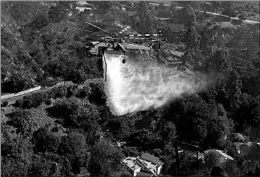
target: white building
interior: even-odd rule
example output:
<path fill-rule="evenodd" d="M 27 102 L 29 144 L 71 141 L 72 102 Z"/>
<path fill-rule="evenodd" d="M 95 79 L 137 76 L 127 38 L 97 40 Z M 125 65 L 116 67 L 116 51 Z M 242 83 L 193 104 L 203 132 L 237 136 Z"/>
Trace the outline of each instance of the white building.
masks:
<path fill-rule="evenodd" d="M 140 156 L 136 157 L 128 157 L 123 160 L 123 163 L 130 169 L 132 174 L 134 177 L 145 176 L 158 176 L 160 175 L 163 163 L 156 157 L 150 154 L 146 153 L 145 153 Z"/>
<path fill-rule="evenodd" d="M 138 163 L 135 157 L 127 157 L 127 158 L 123 160 L 123 162 L 126 166 L 127 164 L 128 169 L 129 167 L 131 171 L 133 176 L 136 177 L 139 172 L 141 171 L 141 167 Z"/>

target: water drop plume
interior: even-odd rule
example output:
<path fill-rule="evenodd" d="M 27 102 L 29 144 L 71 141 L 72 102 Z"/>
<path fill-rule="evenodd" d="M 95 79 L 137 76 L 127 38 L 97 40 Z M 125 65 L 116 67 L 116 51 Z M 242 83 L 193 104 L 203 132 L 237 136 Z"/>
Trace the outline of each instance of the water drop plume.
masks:
<path fill-rule="evenodd" d="M 150 63 L 146 61 L 138 60 L 133 60 L 125 59 L 125 55 L 106 54 L 103 57 L 105 69 L 105 73 L 104 77 L 106 78 L 105 90 L 107 97 L 107 103 L 111 111 L 115 115 L 122 115 L 139 111 L 146 110 L 153 108 L 158 108 L 181 96 L 186 93 L 190 94 L 194 94 L 200 91 L 206 87 L 205 78 L 203 74 L 197 74 L 193 72 L 183 71 L 178 70 L 175 68 L 171 68 L 164 65 L 160 65 L 155 62 Z"/>

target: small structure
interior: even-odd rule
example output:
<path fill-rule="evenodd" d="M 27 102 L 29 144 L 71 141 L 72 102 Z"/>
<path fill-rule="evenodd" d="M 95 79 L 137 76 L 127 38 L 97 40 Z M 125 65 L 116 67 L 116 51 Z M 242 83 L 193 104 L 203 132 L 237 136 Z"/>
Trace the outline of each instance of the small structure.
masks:
<path fill-rule="evenodd" d="M 123 163 L 131 170 L 131 173 L 134 177 L 138 175 L 137 174 L 141 171 L 141 167 L 140 166 L 137 162 L 136 158 L 134 157 L 128 157 L 125 159 L 123 159 Z"/>
<path fill-rule="evenodd" d="M 161 172 L 162 167 L 163 163 L 156 157 L 148 153 L 145 153 L 140 156 L 136 157 L 127 157 L 127 158 L 123 160 L 123 162 L 131 171 L 134 177 L 138 177 L 145 176 L 145 177 L 158 176 Z"/>
<path fill-rule="evenodd" d="M 148 153 L 144 153 L 144 154 L 141 155 L 143 156 L 137 157 L 137 160 L 141 162 L 145 167 L 146 169 L 147 167 L 147 170 L 151 172 L 155 175 L 159 175 L 161 171 L 163 163 L 159 160 L 160 159 Z"/>

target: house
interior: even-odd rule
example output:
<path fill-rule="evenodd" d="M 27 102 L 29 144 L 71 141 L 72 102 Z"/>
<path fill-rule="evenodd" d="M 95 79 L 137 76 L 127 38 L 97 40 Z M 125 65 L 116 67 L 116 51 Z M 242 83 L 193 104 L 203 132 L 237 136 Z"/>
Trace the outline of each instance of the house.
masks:
<path fill-rule="evenodd" d="M 123 159 L 123 163 L 130 169 L 131 174 L 135 177 L 137 176 L 137 174 L 141 171 L 141 167 L 138 163 L 135 157 L 128 157 L 125 159 Z"/>
<path fill-rule="evenodd" d="M 145 153 L 140 156 L 136 157 L 128 157 L 124 159 L 123 160 L 122 162 L 126 165 L 131 172 L 134 177 L 147 177 L 158 176 L 161 172 L 162 167 L 163 163 L 156 157 L 148 153 Z"/>
<path fill-rule="evenodd" d="M 143 154 L 139 157 L 137 157 L 137 160 L 143 165 L 145 169 L 151 172 L 155 175 L 159 175 L 161 171 L 163 163 L 159 160 L 160 159 L 148 153 L 145 153 Z"/>
<path fill-rule="evenodd" d="M 89 44 L 90 45 L 85 47 L 90 48 L 90 51 L 88 51 L 94 55 L 98 55 L 102 53 L 102 49 L 107 48 L 108 46 L 108 44 L 103 42 L 95 41 L 93 42 L 92 42 Z"/>

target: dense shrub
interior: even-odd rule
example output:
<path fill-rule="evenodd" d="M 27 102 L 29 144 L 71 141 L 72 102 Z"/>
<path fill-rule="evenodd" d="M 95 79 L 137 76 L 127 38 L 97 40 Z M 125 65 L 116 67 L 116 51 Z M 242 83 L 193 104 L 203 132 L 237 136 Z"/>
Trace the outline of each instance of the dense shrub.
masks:
<path fill-rule="evenodd" d="M 17 100 L 15 104 L 16 107 L 19 107 L 27 109 L 34 107 L 38 107 L 39 106 L 48 99 L 48 95 L 45 93 L 39 92 L 28 96 L 24 96 L 23 99 Z"/>
<path fill-rule="evenodd" d="M 59 146 L 60 142 L 60 138 L 54 135 L 46 128 L 41 128 L 35 132 L 33 136 L 34 137 L 35 147 L 35 151 L 38 152 L 56 152 Z"/>
<path fill-rule="evenodd" d="M 24 161 L 26 160 L 15 159 L 8 157 L 6 158 L 1 158 L 1 176 L 10 177 L 18 176 L 21 177 L 26 177 L 27 175 L 28 164 Z"/>
<path fill-rule="evenodd" d="M 60 86 L 54 89 L 53 90 L 53 98 L 57 99 L 55 98 L 61 98 L 67 95 L 67 87 L 65 86 Z"/>
<path fill-rule="evenodd" d="M 93 176 L 113 176 L 111 173 L 118 171 L 119 171 L 123 168 L 122 167 L 121 165 L 120 167 L 121 159 L 123 156 L 123 154 L 120 149 L 118 149 L 115 147 L 111 146 L 109 140 L 107 140 L 103 138 L 98 141 L 92 149 L 91 154 L 91 156 L 89 164 L 88 169 Z"/>
<path fill-rule="evenodd" d="M 90 93 L 89 100 L 90 102 L 95 104 L 98 105 L 102 105 L 102 104 L 104 105 L 106 101 L 106 96 L 104 90 L 104 85 L 101 83 L 91 83 L 90 85 L 91 91 L 91 95 Z"/>
<path fill-rule="evenodd" d="M 10 117 L 10 121 L 9 119 L 8 124 L 9 124 L 17 128 L 18 132 L 24 132 L 22 133 L 29 132 L 30 132 L 31 128 L 32 128 L 31 123 L 32 123 L 31 119 L 32 117 L 32 113 L 28 110 L 18 110 L 10 114 L 7 115 Z"/>
<path fill-rule="evenodd" d="M 75 132 L 71 132 L 68 136 L 63 137 L 61 144 L 59 148 L 59 152 L 62 154 L 69 154 L 80 155 L 84 150 L 85 152 L 86 144 L 86 139 L 84 135 L 80 133 Z"/>
<path fill-rule="evenodd" d="M 45 102 L 46 105 L 51 105 L 52 102 L 51 99 L 47 99 Z"/>
<path fill-rule="evenodd" d="M 4 101 L 1 105 L 1 107 L 6 107 L 8 105 L 8 101 Z"/>
<path fill-rule="evenodd" d="M 79 91 L 77 86 L 71 86 L 69 88 L 68 86 L 67 92 L 66 98 L 67 96 L 67 98 L 78 95 Z"/>
<path fill-rule="evenodd" d="M 90 88 L 87 86 L 84 87 L 80 90 L 78 92 L 76 96 L 79 98 L 84 98 L 88 96 L 89 96 L 90 92 Z"/>
<path fill-rule="evenodd" d="M 12 76 L 7 80 L 3 82 L 2 81 L 1 87 L 2 93 L 15 93 L 19 92 L 23 90 L 25 90 L 33 86 L 32 82 L 29 77 L 25 74 L 23 76 L 16 74 L 12 74 Z"/>

